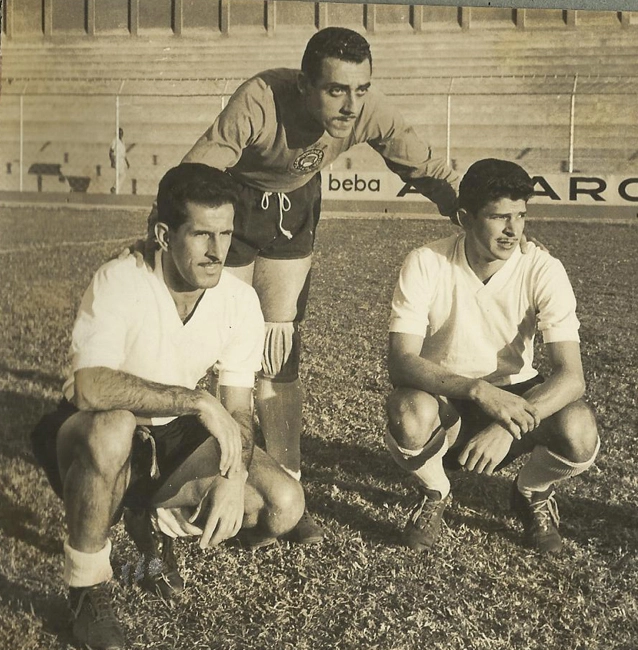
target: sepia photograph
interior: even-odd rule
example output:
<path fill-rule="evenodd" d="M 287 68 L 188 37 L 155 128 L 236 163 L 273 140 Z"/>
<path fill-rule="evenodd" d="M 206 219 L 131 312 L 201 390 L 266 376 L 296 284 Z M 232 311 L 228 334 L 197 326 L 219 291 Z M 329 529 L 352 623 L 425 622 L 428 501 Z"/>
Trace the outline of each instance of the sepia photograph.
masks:
<path fill-rule="evenodd" d="M 638 650 L 638 586 L 638 4 L 633 0 L 380 0 L 0 0 L 0 647 L 10 650 L 337 650 Z"/>

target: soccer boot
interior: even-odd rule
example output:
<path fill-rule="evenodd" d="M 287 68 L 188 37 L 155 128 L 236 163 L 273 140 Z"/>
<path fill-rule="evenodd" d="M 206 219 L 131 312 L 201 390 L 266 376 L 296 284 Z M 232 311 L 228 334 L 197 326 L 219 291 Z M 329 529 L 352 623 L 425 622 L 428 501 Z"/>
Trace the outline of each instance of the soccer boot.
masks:
<path fill-rule="evenodd" d="M 184 582 L 179 572 L 173 546 L 174 539 L 160 531 L 155 518 L 149 510 L 140 510 L 126 509 L 124 515 L 125 528 L 140 553 L 140 558 L 135 573 L 135 578 L 141 588 L 166 600 L 170 600 L 183 591 L 184 587 Z"/>
<path fill-rule="evenodd" d="M 296 526 L 287 534 L 290 541 L 301 544 L 317 544 L 323 541 L 325 533 L 321 526 L 317 524 L 307 510 L 304 511 Z"/>
<path fill-rule="evenodd" d="M 403 532 L 403 539 L 406 545 L 413 550 L 420 552 L 431 550 L 436 542 L 440 535 L 443 512 L 452 500 L 451 493 L 443 499 L 439 491 L 420 488 L 420 494 L 411 509 L 408 520 Z"/>
<path fill-rule="evenodd" d="M 529 501 L 519 490 L 514 480 L 511 493 L 511 507 L 516 516 L 521 520 L 524 529 L 526 544 L 536 549 L 542 553 L 558 553 L 562 548 L 562 540 L 558 530 L 560 518 L 556 501 L 554 497 L 555 491 L 553 486 L 542 492 L 533 492 Z"/>
<path fill-rule="evenodd" d="M 87 587 L 70 587 L 69 592 L 69 604 L 73 618 L 72 630 L 75 639 L 91 650 L 119 650 L 125 647 L 124 635 L 112 608 L 106 583 L 99 584 Z"/>

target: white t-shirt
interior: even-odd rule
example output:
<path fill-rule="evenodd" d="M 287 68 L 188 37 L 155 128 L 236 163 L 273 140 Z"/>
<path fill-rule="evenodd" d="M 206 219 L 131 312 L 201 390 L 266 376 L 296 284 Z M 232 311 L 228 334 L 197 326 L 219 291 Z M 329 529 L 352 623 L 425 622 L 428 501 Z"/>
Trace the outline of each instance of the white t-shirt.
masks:
<path fill-rule="evenodd" d="M 253 387 L 255 374 L 261 367 L 264 336 L 264 322 L 258 298 L 253 288 L 224 270 L 218 285 L 205 291 L 187 321 L 182 323 L 172 297 L 163 279 L 161 257 L 158 251 L 154 271 L 145 265 L 140 269 L 133 256 L 109 261 L 97 271 L 83 297 L 73 329 L 70 353 L 71 373 L 62 390 L 69 401 L 74 395 L 73 373 L 79 369 L 99 366 L 123 371 L 150 381 L 194 389 L 199 381 L 214 364 L 219 371 L 219 383 L 226 386 Z M 174 418 L 151 418 L 152 424 L 162 424 Z"/>
<path fill-rule="evenodd" d="M 531 379 L 539 373 L 533 368 L 533 346 L 536 329 L 541 330 L 544 342 L 578 341 L 579 323 L 575 313 L 576 299 L 562 263 L 537 247 L 525 255 L 517 248 L 507 262 L 484 284 L 473 272 L 467 261 L 465 251 L 465 232 L 413 250 L 406 258 L 393 297 L 389 331 L 424 336 L 421 356 L 451 372 L 465 377 L 482 378 L 496 385 L 511 385 Z"/>

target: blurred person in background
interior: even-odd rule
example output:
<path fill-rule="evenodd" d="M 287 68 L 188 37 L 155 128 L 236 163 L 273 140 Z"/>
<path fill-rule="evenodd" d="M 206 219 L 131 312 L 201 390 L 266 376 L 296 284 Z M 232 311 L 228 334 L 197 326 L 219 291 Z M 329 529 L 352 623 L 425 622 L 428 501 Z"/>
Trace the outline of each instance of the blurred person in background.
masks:
<path fill-rule="evenodd" d="M 118 194 L 123 192 L 125 183 L 130 165 L 127 156 L 127 150 L 123 139 L 124 135 L 124 130 L 120 126 L 118 135 L 111 144 L 109 151 L 109 157 L 111 168 L 115 170 L 115 184 L 111 189 L 111 193 Z"/>

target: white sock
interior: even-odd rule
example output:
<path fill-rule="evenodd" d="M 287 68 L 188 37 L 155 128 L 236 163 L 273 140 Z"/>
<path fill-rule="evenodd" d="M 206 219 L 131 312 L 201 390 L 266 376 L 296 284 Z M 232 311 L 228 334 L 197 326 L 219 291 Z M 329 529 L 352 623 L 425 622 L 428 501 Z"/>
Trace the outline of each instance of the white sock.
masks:
<path fill-rule="evenodd" d="M 588 469 L 594 462 L 600 448 L 600 440 L 598 440 L 595 450 L 590 459 L 581 463 L 577 463 L 564 458 L 551 451 L 547 447 L 540 445 L 534 448 L 527 463 L 523 466 L 517 480 L 518 489 L 526 498 L 531 498 L 531 492 L 542 492 L 548 489 L 552 485 L 578 475 Z"/>
<path fill-rule="evenodd" d="M 395 461 L 401 467 L 411 473 L 426 489 L 439 491 L 443 499 L 450 493 L 451 485 L 443 467 L 443 458 L 449 447 L 445 429 L 439 427 L 430 441 L 422 449 L 411 450 L 400 447 L 390 432 L 386 431 L 385 441 L 389 451 Z"/>
<path fill-rule="evenodd" d="M 65 562 L 64 569 L 64 580 L 68 587 L 85 587 L 92 586 L 107 581 L 112 577 L 113 573 L 110 561 L 111 542 L 108 538 L 103 549 L 95 553 L 85 553 L 72 548 L 69 544 L 68 537 L 64 543 Z"/>
<path fill-rule="evenodd" d="M 294 471 L 282 465 L 281 464 L 282 469 L 289 475 L 293 478 L 298 481 L 300 481 L 301 477 L 301 472 L 300 470 L 296 471 Z"/>

